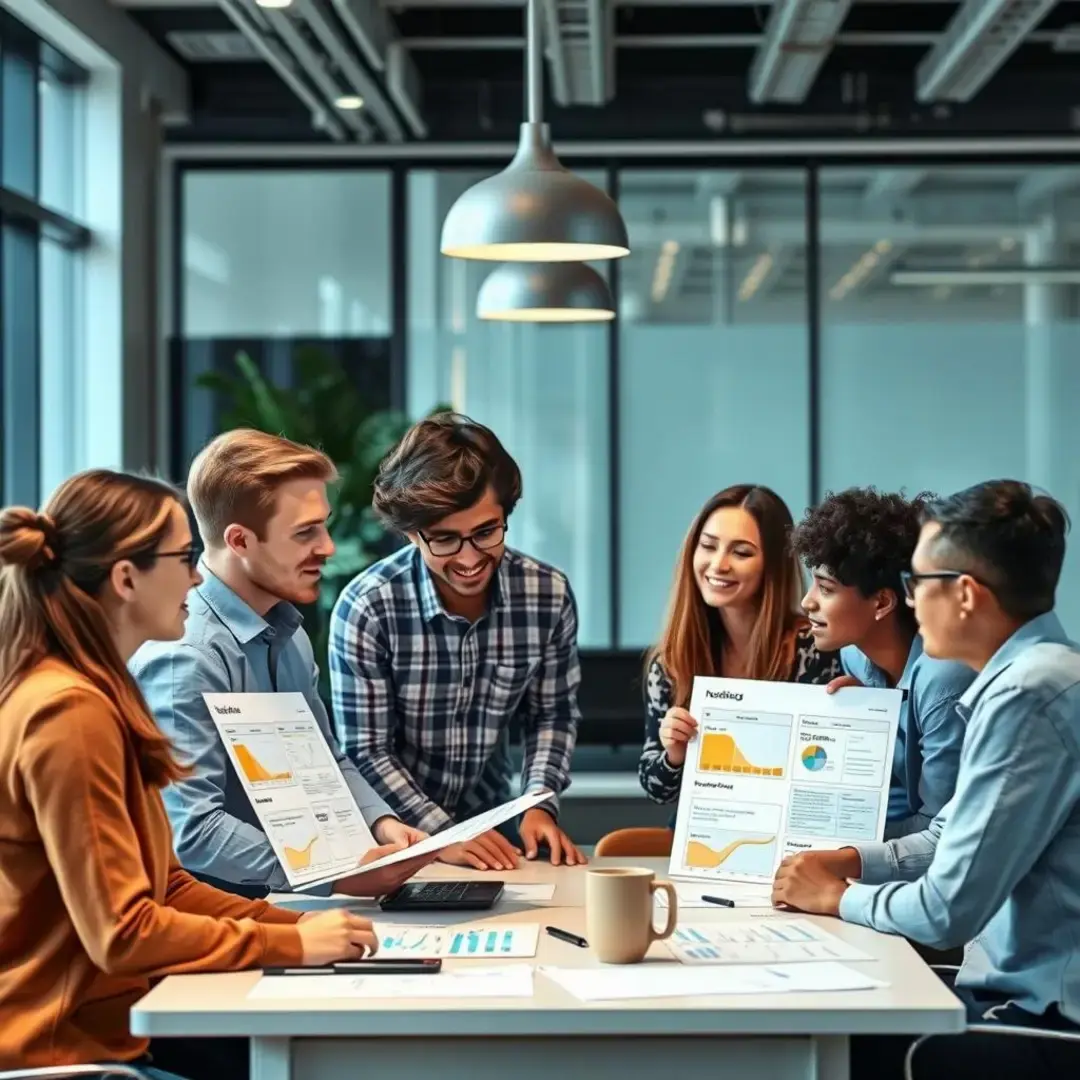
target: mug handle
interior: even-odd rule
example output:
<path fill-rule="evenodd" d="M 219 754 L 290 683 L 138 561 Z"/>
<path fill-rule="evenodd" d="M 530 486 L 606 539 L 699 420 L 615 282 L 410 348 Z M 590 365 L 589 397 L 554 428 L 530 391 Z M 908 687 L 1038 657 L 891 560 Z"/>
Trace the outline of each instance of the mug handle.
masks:
<path fill-rule="evenodd" d="M 650 885 L 650 895 L 654 897 L 657 890 L 667 893 L 668 900 L 668 914 L 666 926 L 663 931 L 658 932 L 655 928 L 650 917 L 650 942 L 664 940 L 670 937 L 675 930 L 678 915 L 676 890 L 672 883 L 667 881 L 652 881 Z"/>

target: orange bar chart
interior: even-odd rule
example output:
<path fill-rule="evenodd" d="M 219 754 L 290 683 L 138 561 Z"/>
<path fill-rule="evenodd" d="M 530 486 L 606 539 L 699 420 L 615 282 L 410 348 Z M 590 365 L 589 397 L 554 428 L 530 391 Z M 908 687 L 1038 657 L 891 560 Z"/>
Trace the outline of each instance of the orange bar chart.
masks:
<path fill-rule="evenodd" d="M 732 734 L 715 732 L 703 734 L 699 763 L 699 771 L 706 771 L 769 777 L 783 777 L 784 767 L 760 766 L 750 761 L 744 756 Z"/>

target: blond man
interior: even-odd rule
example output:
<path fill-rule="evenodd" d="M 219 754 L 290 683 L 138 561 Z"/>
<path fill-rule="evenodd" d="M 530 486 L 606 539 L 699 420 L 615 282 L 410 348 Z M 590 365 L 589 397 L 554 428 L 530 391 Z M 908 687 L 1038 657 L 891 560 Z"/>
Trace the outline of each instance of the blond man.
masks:
<path fill-rule="evenodd" d="M 189 472 L 187 492 L 205 551 L 199 567 L 204 581 L 190 591 L 185 635 L 180 642 L 150 643 L 138 651 L 129 665 L 159 723 L 193 774 L 163 791 L 180 860 L 187 869 L 218 886 L 249 896 L 289 890 L 285 874 L 229 761 L 202 695 L 207 692 L 299 692 L 304 695 L 365 819 L 380 845 L 408 845 L 426 835 L 403 824 L 363 777 L 333 737 L 325 708 L 317 692 L 318 670 L 298 606 L 316 602 L 323 568 L 335 549 L 327 527 L 330 510 L 326 486 L 337 477 L 333 463 L 321 452 L 276 436 L 250 430 L 235 430 L 219 436 L 198 455 Z M 423 861 L 411 860 L 383 871 L 359 872 L 333 884 L 335 891 L 376 896 L 399 886 Z"/>

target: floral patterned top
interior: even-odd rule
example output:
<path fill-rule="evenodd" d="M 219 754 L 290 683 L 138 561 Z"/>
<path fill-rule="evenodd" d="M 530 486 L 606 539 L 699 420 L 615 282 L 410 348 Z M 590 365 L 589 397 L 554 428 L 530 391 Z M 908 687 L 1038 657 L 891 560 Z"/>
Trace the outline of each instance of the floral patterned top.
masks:
<path fill-rule="evenodd" d="M 677 801 L 682 781 L 682 767 L 670 765 L 660 741 L 660 724 L 673 703 L 673 688 L 663 665 L 655 657 L 647 670 L 645 693 L 645 740 L 638 767 L 639 781 L 649 799 L 657 803 L 665 804 Z M 824 684 L 843 673 L 838 652 L 819 652 L 808 627 L 802 627 L 796 633 L 794 662 L 788 682 L 808 684 Z"/>

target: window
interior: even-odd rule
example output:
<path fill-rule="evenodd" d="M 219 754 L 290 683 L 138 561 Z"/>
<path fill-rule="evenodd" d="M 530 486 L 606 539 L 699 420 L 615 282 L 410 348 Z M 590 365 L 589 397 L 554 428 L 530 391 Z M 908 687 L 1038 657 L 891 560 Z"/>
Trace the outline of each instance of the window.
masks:
<path fill-rule="evenodd" d="M 438 252 L 442 221 L 456 197 L 490 172 L 424 171 L 410 172 L 407 191 L 409 231 L 407 253 L 409 300 L 407 403 L 411 416 L 421 416 L 443 402 L 491 427 L 523 470 L 523 497 L 510 522 L 508 543 L 567 572 L 579 606 L 579 643 L 585 647 L 611 647 L 609 427 L 608 327 L 596 325 L 546 326 L 482 321 L 475 316 L 478 289 L 498 264 L 446 258 Z M 604 174 L 579 170 L 584 179 L 603 188 Z"/>
<path fill-rule="evenodd" d="M 1080 429 L 1076 422 L 1080 388 L 1077 256 L 1080 252 L 1070 224 L 1080 206 L 1080 169 L 975 166 L 959 168 L 832 169 L 822 171 L 821 272 L 822 297 L 821 472 L 824 489 L 871 484 L 889 490 L 951 492 L 992 477 L 1023 478 L 1063 500 L 1074 521 L 1080 521 Z M 1073 537 L 1057 602 L 1066 627 L 1080 626 L 1080 546 Z"/>
<path fill-rule="evenodd" d="M 619 645 L 638 648 L 654 642 L 659 632 L 680 544 L 694 516 L 710 495 L 734 483 L 761 483 L 776 489 L 797 519 L 809 501 L 808 346 L 806 299 L 806 204 L 804 171 L 741 172 L 626 170 L 619 175 L 620 205 L 630 233 L 631 253 L 621 264 L 619 343 L 620 518 Z"/>
<path fill-rule="evenodd" d="M 89 243 L 89 232 L 79 221 L 79 161 L 82 125 L 80 88 L 85 75 L 11 17 L 0 13 L 0 269 L 0 400 L 4 430 L 0 439 L 0 483 L 4 502 L 36 505 L 69 471 L 74 424 L 71 387 L 78 373 L 76 318 L 81 269 L 80 251 Z"/>

